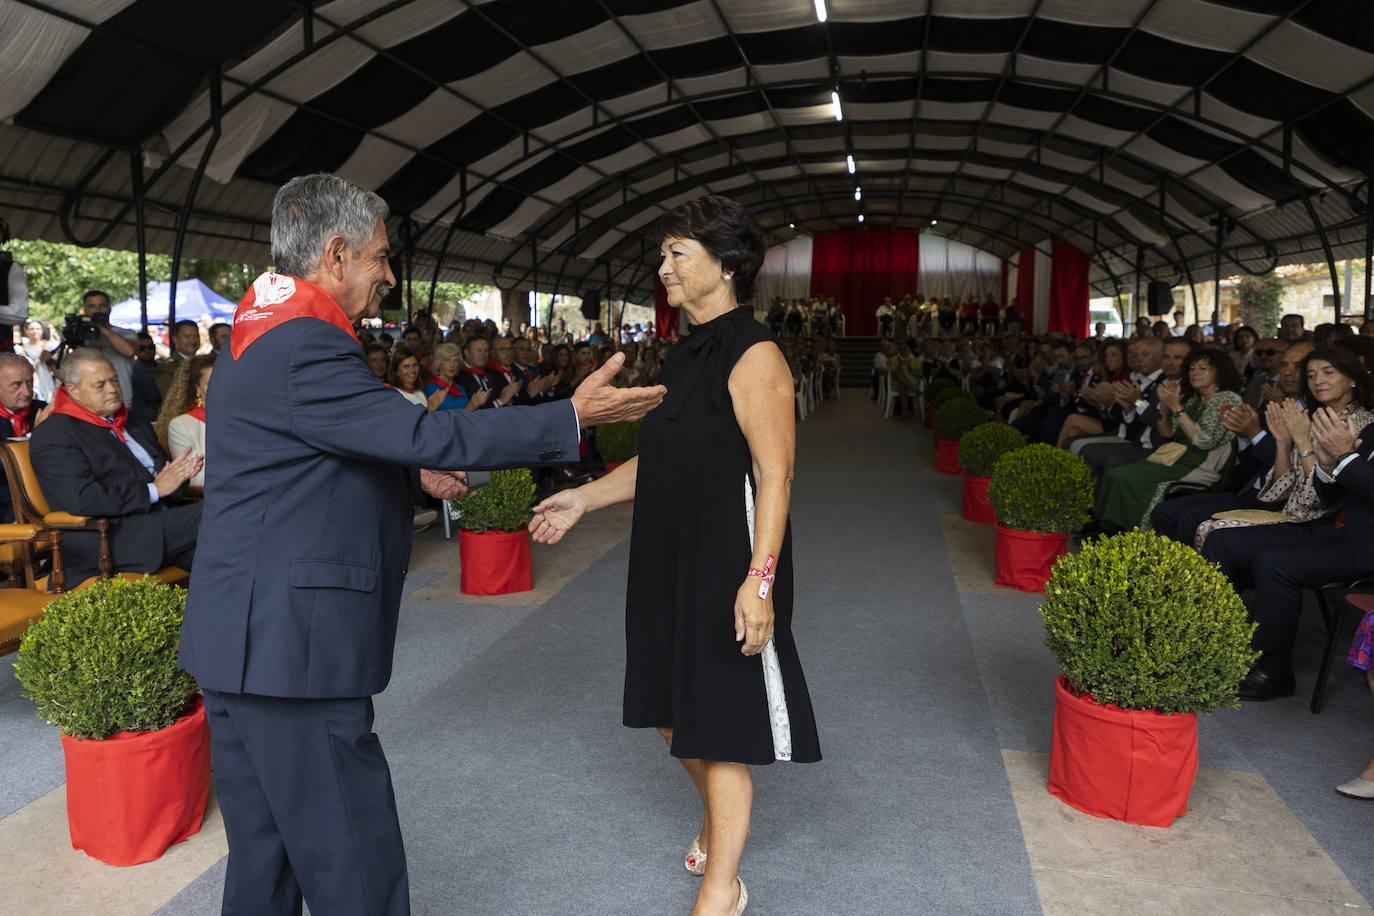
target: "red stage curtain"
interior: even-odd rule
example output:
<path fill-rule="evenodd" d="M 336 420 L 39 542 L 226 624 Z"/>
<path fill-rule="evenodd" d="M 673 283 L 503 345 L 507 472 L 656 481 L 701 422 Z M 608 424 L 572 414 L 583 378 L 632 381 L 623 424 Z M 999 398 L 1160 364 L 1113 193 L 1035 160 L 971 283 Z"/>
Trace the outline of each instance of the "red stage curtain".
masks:
<path fill-rule="evenodd" d="M 1089 264 L 1087 255 L 1065 242 L 1056 240 L 1053 247 L 1050 293 L 1049 332 L 1068 332 L 1081 340 L 1088 335 L 1089 323 Z"/>
<path fill-rule="evenodd" d="M 1017 286 L 1014 294 L 1018 301 L 1018 306 L 1024 321 L 1025 330 L 1029 333 L 1033 325 L 1034 307 L 1034 274 L 1036 258 L 1036 251 L 1034 247 L 1030 247 L 1021 250 L 1018 257 L 1018 265 Z"/>
<path fill-rule="evenodd" d="M 1010 266 L 1007 260 L 1003 259 L 1001 263 L 1001 286 L 1000 293 L 1001 297 L 999 303 L 1004 306 L 1009 302 L 1008 294 L 1009 270 Z"/>
<path fill-rule="evenodd" d="M 679 322 L 679 312 L 678 308 L 670 306 L 667 301 L 666 289 L 656 274 L 654 280 L 655 302 L 655 337 L 664 338 L 670 337 L 676 332 Z"/>
<path fill-rule="evenodd" d="M 918 293 L 919 237 L 917 233 L 883 228 L 856 228 L 815 235 L 813 242 L 810 296 L 829 296 L 838 302 L 846 318 L 846 332 L 852 336 L 873 336 L 877 334 L 876 311 L 884 297 L 891 297 L 894 304 L 904 295 Z"/>

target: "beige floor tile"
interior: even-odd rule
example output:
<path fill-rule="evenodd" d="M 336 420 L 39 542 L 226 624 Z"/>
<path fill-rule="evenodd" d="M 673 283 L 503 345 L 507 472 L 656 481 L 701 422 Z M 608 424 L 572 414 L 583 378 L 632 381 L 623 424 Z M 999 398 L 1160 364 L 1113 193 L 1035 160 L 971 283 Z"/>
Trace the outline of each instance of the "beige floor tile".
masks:
<path fill-rule="evenodd" d="M 1017 592 L 995 585 L 995 528 L 991 525 L 967 521 L 958 513 L 938 513 L 947 549 L 947 553 L 957 590 L 961 593 L 976 594 L 1004 594 Z"/>
<path fill-rule="evenodd" d="M 1300 821 L 1260 775 L 1248 772 L 1201 769 L 1189 799 L 1189 812 L 1168 828 L 1143 827 L 1095 817 L 1072 809 L 1048 793 L 1048 754 L 1003 750 L 1003 757 L 1030 859 L 1046 913 L 1276 913 L 1370 912 L 1368 905 Z"/>
<path fill-rule="evenodd" d="M 409 568 L 444 571 L 445 575 L 407 597 L 412 599 L 487 604 L 503 606 L 539 606 L 549 600 L 629 534 L 633 510 L 631 504 L 618 504 L 587 515 L 556 545 L 531 544 L 532 591 L 498 596 L 469 596 L 461 592 L 459 548 L 456 529 L 452 540 L 416 540 Z"/>
<path fill-rule="evenodd" d="M 172 847 L 157 861 L 126 867 L 108 866 L 71 847 L 66 817 L 65 784 L 0 820 L 0 858 L 8 878 L 0 898 L 0 915 L 19 916 L 148 916 L 227 854 L 227 844 L 213 786 L 202 827 L 199 833 Z"/>

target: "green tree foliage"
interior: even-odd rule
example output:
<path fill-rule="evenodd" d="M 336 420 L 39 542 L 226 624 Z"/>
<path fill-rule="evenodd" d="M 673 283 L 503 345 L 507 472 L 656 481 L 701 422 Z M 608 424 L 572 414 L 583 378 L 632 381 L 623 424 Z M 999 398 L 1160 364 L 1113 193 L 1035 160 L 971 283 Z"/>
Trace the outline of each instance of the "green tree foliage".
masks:
<path fill-rule="evenodd" d="M 138 256 L 134 252 L 31 240 L 12 240 L 5 245 L 27 274 L 31 317 L 60 324 L 63 316 L 78 310 L 83 292 L 92 289 L 104 290 L 116 302 L 137 296 L 139 289 Z M 266 267 L 206 259 L 184 258 L 179 269 L 180 279 L 197 278 L 227 299 L 237 302 L 255 279 Z M 171 256 L 151 253 L 147 258 L 147 278 L 149 283 L 170 279 Z"/>
<path fill-rule="evenodd" d="M 1261 337 L 1271 337 L 1276 332 L 1281 315 L 1281 303 L 1284 291 L 1283 283 L 1273 271 L 1259 276 L 1247 276 L 1242 279 L 1239 286 L 1241 320 L 1246 325 L 1258 331 Z"/>
<path fill-rule="evenodd" d="M 1079 553 L 1062 557 L 1054 567 L 1040 611 L 1045 620 L 1046 643 L 1075 689 L 1091 694 L 1097 702 L 1130 709 L 1177 713 L 1208 713 L 1221 706 L 1237 706 L 1237 687 L 1258 655 L 1249 644 L 1256 625 L 1249 620 L 1243 603 L 1218 567 L 1205 561 L 1192 547 L 1150 533 L 1131 532 L 1089 542 Z"/>

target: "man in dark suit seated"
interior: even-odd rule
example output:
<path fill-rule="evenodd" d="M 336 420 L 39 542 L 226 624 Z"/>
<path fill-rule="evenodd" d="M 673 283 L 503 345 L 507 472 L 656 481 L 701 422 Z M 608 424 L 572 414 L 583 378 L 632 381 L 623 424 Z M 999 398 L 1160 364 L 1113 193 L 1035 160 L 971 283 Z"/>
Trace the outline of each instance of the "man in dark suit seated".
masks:
<path fill-rule="evenodd" d="M 110 548 L 116 572 L 152 572 L 169 564 L 190 570 L 201 516 L 201 503 L 177 505 L 187 481 L 200 470 L 204 458 L 192 455 L 189 448 L 175 461 L 169 460 L 148 421 L 128 416 L 116 370 L 100 351 L 81 347 L 66 354 L 58 371 L 64 386 L 55 395 L 51 415 L 34 430 L 29 451 L 38 481 L 51 510 L 110 519 Z M 99 535 L 95 532 L 66 532 L 61 543 L 68 584 L 74 585 L 99 574 Z"/>
<path fill-rule="evenodd" d="M 1312 413 L 1312 444 L 1318 460 L 1314 475 L 1318 496 L 1327 507 L 1344 509 L 1345 526 L 1338 526 L 1329 519 L 1308 524 L 1271 525 L 1219 530 L 1207 539 L 1202 555 L 1220 564 L 1222 570 L 1238 586 L 1252 580 L 1256 593 L 1249 615 L 1258 623 L 1251 645 L 1263 653 L 1240 686 L 1240 699 L 1260 701 L 1294 695 L 1296 687 L 1291 658 L 1303 601 L 1303 590 L 1374 572 L 1374 556 L 1368 549 L 1374 535 L 1374 423 L 1356 431 L 1325 407 Z"/>
<path fill-rule="evenodd" d="M 34 369 L 25 358 L 13 352 L 0 352 L 0 439 L 27 439 L 35 426 L 50 414 L 49 404 L 33 397 Z M 0 523 L 9 523 L 15 520 L 11 495 L 6 481 L 0 478 Z"/>
<path fill-rule="evenodd" d="M 387 206 L 381 198 L 333 175 L 307 175 L 283 185 L 273 203 L 271 233 L 274 271 L 258 277 L 240 305 L 207 394 L 205 519 L 180 636 L 179 662 L 203 688 L 218 792 L 229 848 L 222 913 L 227 916 L 300 913 L 303 898 L 319 916 L 396 916 L 409 912 L 407 868 L 389 769 L 373 724 L 373 696 L 388 684 L 411 543 L 410 509 L 420 488 L 441 500 L 467 492 L 460 469 L 546 464 L 571 459 L 579 445 L 578 427 L 639 418 L 662 400 L 664 388 L 615 389 L 608 384 L 624 359 L 618 355 L 565 400 L 541 406 L 475 411 L 432 411 L 406 402 L 369 372 L 352 325 L 377 314 L 395 280 L 388 263 Z"/>

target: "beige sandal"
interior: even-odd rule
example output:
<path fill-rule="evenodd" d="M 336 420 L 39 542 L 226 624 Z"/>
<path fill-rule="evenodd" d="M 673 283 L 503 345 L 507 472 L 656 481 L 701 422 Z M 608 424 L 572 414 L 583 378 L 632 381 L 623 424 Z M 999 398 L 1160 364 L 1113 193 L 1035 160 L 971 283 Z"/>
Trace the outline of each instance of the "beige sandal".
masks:
<path fill-rule="evenodd" d="M 699 835 L 693 841 L 686 854 L 684 861 L 684 867 L 690 873 L 696 876 L 701 876 L 705 875 L 707 854 L 702 851 L 699 844 Z"/>

